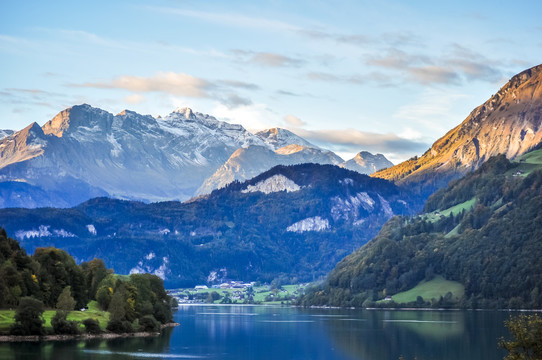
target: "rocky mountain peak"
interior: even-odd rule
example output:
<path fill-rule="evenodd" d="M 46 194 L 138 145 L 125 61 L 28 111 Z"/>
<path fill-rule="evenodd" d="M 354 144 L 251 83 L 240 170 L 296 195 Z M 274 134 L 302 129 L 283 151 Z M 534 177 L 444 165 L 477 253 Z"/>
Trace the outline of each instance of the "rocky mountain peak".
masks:
<path fill-rule="evenodd" d="M 275 150 L 282 148 L 289 145 L 299 145 L 312 148 L 319 149 L 319 147 L 313 144 L 302 138 L 290 131 L 286 129 L 276 127 L 260 131 L 255 134 L 257 137 L 261 138 L 264 142 L 270 146 Z"/>
<path fill-rule="evenodd" d="M 342 167 L 365 174 L 371 174 L 381 169 L 387 168 L 394 165 L 382 154 L 377 154 L 375 155 L 367 151 L 361 151 L 352 159 L 347 161 L 340 165 Z"/>
<path fill-rule="evenodd" d="M 59 137 L 74 133 L 83 128 L 86 130 L 91 129 L 103 131 L 108 131 L 111 127 L 113 119 L 113 115 L 101 109 L 93 107 L 87 104 L 73 106 L 62 111 L 49 121 L 42 127 L 44 133 L 48 135 L 50 134 Z"/>
<path fill-rule="evenodd" d="M 173 113 L 182 115 L 185 119 L 196 120 L 196 116 L 191 108 L 187 107 L 181 107 L 174 110 Z"/>
<path fill-rule="evenodd" d="M 505 154 L 509 159 L 524 154 L 542 141 L 542 65 L 538 65 L 514 76 L 494 95 L 483 104 L 473 110 L 469 116 L 460 124 L 434 143 L 430 149 L 419 158 L 415 158 L 378 173 L 374 176 L 408 182 L 417 181 L 427 182 L 430 187 L 446 185 L 451 178 L 456 178 L 467 172 L 477 168 L 492 156 L 499 154 Z"/>

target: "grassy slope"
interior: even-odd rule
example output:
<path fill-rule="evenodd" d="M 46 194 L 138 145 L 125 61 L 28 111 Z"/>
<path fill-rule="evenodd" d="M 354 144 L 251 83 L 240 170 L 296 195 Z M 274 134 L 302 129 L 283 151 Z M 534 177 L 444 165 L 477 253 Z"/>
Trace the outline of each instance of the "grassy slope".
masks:
<path fill-rule="evenodd" d="M 428 282 L 422 281 L 415 287 L 407 291 L 393 295 L 392 298 L 396 303 L 406 303 L 416 301 L 417 296 L 421 296 L 425 301 L 429 301 L 433 298 L 438 300 L 440 296 L 444 297 L 447 292 L 451 292 L 454 299 L 460 299 L 464 294 L 464 286 L 458 282 L 445 280 L 442 276 L 437 276 Z"/>
<path fill-rule="evenodd" d="M 542 149 L 538 149 L 525 154 L 518 158 L 516 161 L 520 163 L 519 168 L 515 168 L 511 170 L 511 174 L 507 175 L 512 175 L 518 172 L 518 170 L 522 172 L 521 176 L 527 176 L 534 171 L 542 168 Z"/>
<path fill-rule="evenodd" d="M 68 316 L 68 320 L 72 320 L 81 322 L 86 319 L 90 318 L 98 320 L 102 329 L 106 329 L 105 328 L 109 319 L 109 313 L 100 310 L 96 301 L 91 301 L 88 305 L 89 309 L 85 311 L 72 311 Z M 5 333 L 9 332 L 9 328 L 14 322 L 15 310 L 0 310 L 0 333 Z M 48 330 L 52 330 L 51 321 L 55 314 L 56 310 L 47 310 L 42 314 L 45 321 L 44 327 Z M 81 323 L 79 328 L 84 329 L 84 327 Z"/>
<path fill-rule="evenodd" d="M 424 215 L 428 221 L 434 222 L 438 220 L 442 217 L 448 217 L 451 213 L 455 216 L 463 211 L 463 210 L 468 211 L 474 207 L 476 200 L 477 199 L 473 198 L 472 199 L 443 210 L 431 212 Z"/>

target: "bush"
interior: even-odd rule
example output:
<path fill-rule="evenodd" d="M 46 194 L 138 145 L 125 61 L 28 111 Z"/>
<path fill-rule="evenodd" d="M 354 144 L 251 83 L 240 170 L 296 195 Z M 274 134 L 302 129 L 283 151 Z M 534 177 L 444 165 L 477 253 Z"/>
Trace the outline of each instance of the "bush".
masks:
<path fill-rule="evenodd" d="M 147 315 L 142 317 L 139 321 L 139 331 L 148 332 L 159 332 L 160 330 L 160 323 L 151 315 Z"/>
<path fill-rule="evenodd" d="M 106 328 L 109 331 L 115 333 L 132 333 L 133 329 L 131 323 L 128 321 L 123 321 L 116 319 L 112 319 L 114 320 L 110 320 Z"/>
<path fill-rule="evenodd" d="M 91 334 L 98 334 L 102 333 L 102 330 L 101 329 L 98 321 L 94 319 L 86 319 L 82 322 L 85 327 L 85 329 L 86 333 Z"/>
<path fill-rule="evenodd" d="M 67 321 L 67 313 L 63 311 L 57 311 L 54 316 L 51 322 L 52 327 L 55 334 L 69 334 L 74 335 L 79 334 L 78 322 L 74 321 Z"/>
<path fill-rule="evenodd" d="M 15 318 L 15 324 L 11 325 L 10 332 L 13 335 L 43 335 L 44 333 L 42 314 L 44 310 L 44 303 L 31 297 L 24 297 L 19 300 L 19 305 L 16 311 Z"/>

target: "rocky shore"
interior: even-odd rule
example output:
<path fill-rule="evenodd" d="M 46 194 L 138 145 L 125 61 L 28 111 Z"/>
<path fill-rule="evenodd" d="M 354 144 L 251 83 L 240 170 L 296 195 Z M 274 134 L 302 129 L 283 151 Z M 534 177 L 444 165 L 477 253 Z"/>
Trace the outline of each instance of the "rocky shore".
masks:
<path fill-rule="evenodd" d="M 115 333 L 106 332 L 99 334 L 89 334 L 67 335 L 46 335 L 40 336 L 36 335 L 26 336 L 0 335 L 0 342 L 30 342 L 53 341 L 82 340 L 97 339 L 131 338 L 142 337 L 150 337 L 159 336 L 161 332 L 146 332 L 124 333 L 119 334 Z M 181 325 L 178 323 L 169 323 L 161 325 L 161 329 L 178 326 Z"/>

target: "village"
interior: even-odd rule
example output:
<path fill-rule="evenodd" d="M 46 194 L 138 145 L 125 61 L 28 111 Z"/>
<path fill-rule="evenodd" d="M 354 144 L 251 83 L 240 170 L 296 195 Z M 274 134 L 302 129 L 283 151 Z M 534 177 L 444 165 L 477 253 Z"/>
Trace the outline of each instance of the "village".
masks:
<path fill-rule="evenodd" d="M 261 284 L 258 282 L 247 282 L 231 280 L 222 283 L 209 286 L 205 285 L 198 285 L 193 288 L 172 289 L 168 290 L 169 295 L 175 298 L 179 305 L 186 304 L 196 304 L 200 303 L 213 304 L 271 304 L 275 305 L 280 304 L 291 304 L 295 302 L 299 296 L 303 294 L 309 283 L 290 285 L 286 285 L 278 286 L 274 284 Z"/>

